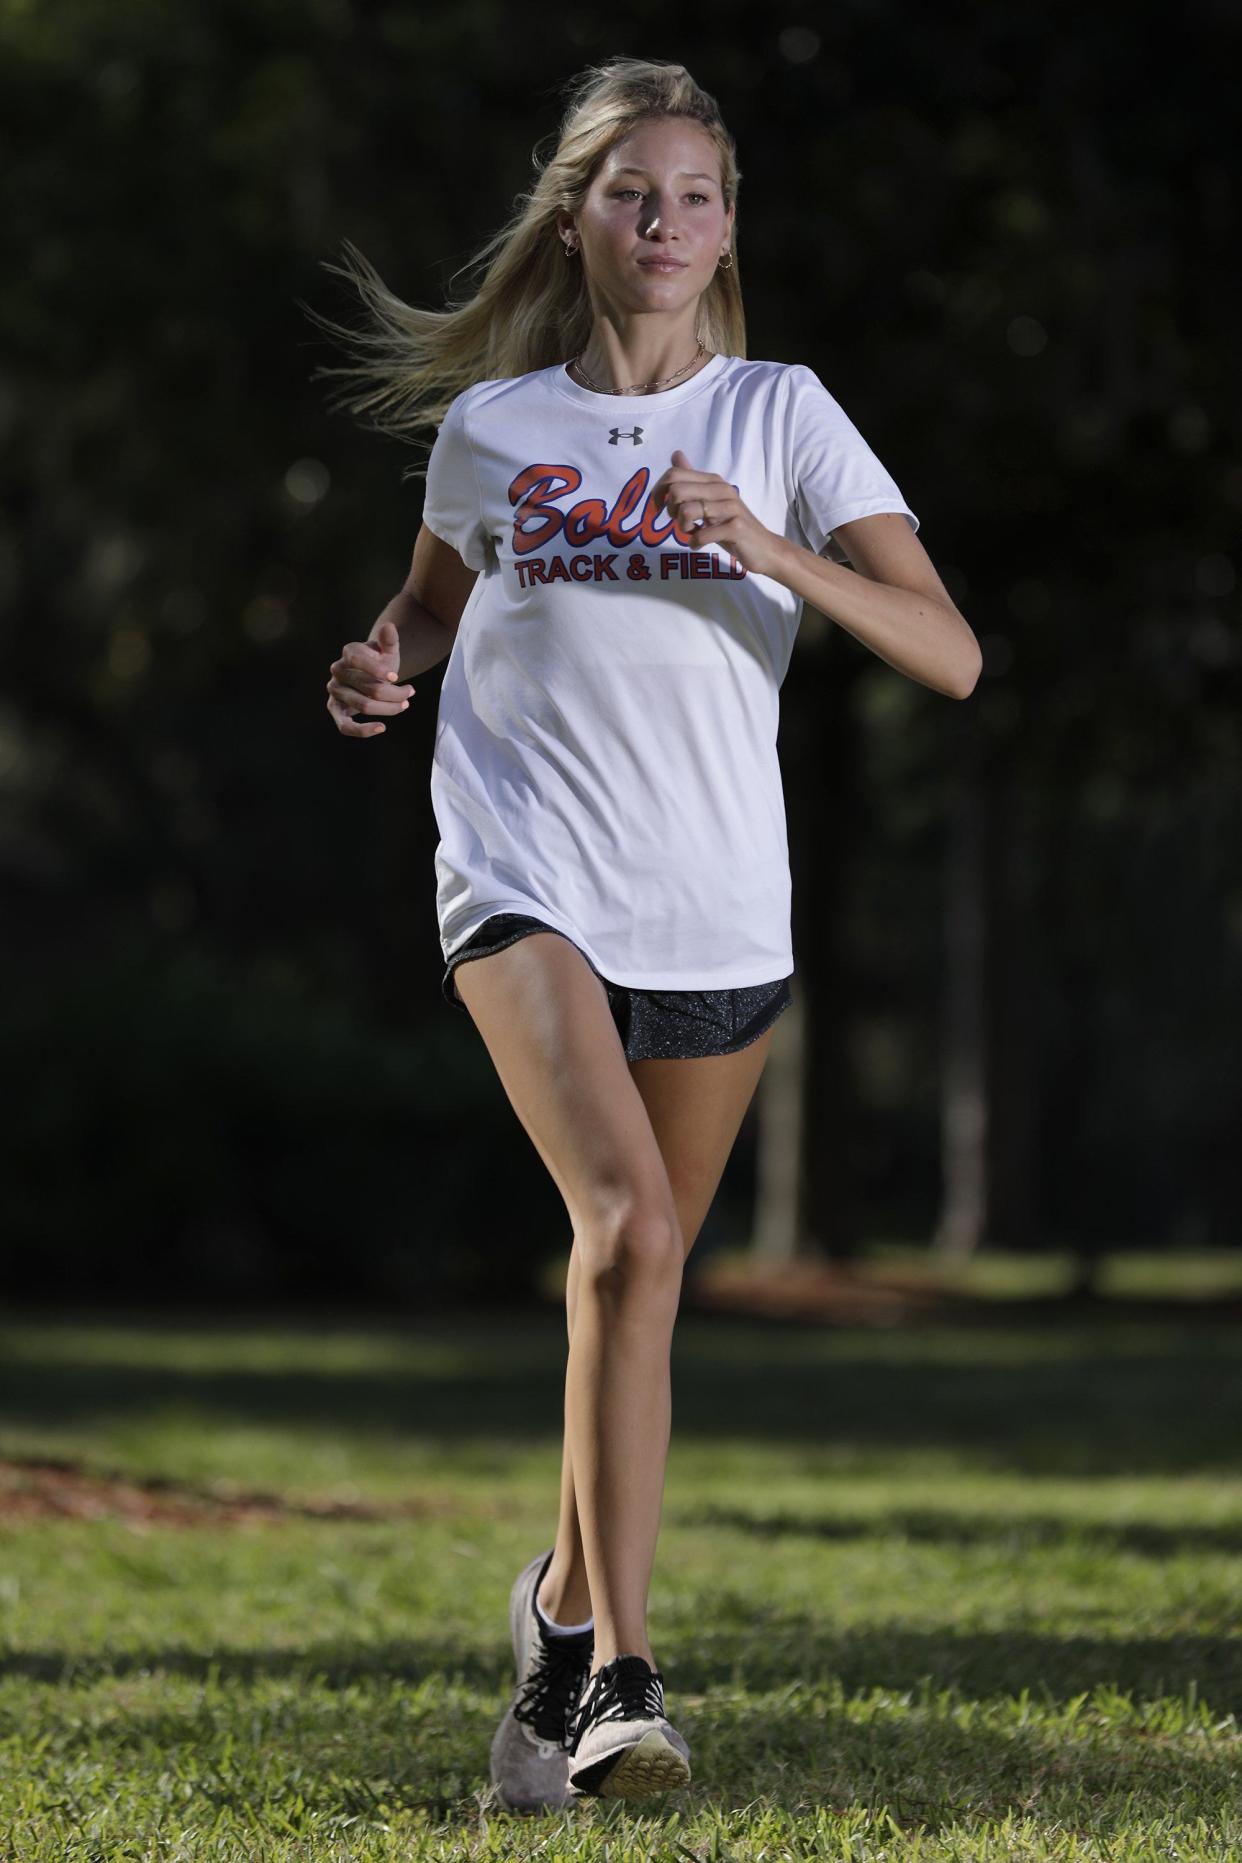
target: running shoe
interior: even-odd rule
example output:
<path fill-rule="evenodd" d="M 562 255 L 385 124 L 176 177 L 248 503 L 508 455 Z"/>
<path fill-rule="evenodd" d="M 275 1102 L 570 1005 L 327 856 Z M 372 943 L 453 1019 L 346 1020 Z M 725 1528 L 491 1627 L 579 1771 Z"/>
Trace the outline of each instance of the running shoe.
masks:
<path fill-rule="evenodd" d="M 493 1737 L 490 1752 L 490 1774 L 502 1803 L 510 1808 L 530 1810 L 561 1806 L 574 1800 L 567 1780 L 569 1724 L 590 1672 L 594 1649 L 594 1629 L 559 1638 L 546 1633 L 536 1613 L 534 1600 L 555 1548 L 551 1548 L 532 1559 L 515 1580 L 510 1597 L 509 1622 L 516 1663 L 517 1683 L 513 1697 Z"/>
<path fill-rule="evenodd" d="M 651 1668 L 640 1655 L 621 1653 L 588 1678 L 572 1720 L 568 1756 L 568 1781 L 572 1794 L 637 1799 L 686 1785 L 691 1777 L 688 1743 L 666 1718 L 662 1673 Z"/>

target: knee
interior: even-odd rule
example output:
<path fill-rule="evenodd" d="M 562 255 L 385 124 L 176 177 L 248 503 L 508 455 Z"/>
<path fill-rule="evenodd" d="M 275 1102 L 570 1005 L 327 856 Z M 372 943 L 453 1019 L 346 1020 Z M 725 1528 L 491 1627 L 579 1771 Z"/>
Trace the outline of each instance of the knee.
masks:
<path fill-rule="evenodd" d="M 581 1273 L 600 1291 L 615 1291 L 636 1285 L 660 1285 L 680 1281 L 684 1262 L 684 1250 L 675 1211 L 658 1203 L 634 1197 L 620 1207 L 591 1221 L 578 1234 Z"/>

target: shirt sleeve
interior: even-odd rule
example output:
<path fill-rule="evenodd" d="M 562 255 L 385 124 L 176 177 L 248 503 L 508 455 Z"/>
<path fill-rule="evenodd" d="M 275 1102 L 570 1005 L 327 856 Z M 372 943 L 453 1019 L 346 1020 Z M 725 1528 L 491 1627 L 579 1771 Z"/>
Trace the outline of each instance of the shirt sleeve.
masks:
<path fill-rule="evenodd" d="M 917 533 L 920 521 L 909 507 L 895 481 L 812 368 L 798 363 L 790 368 L 791 390 L 788 414 L 790 485 L 790 506 L 812 551 L 845 562 L 845 553 L 831 536 L 836 526 L 860 517 L 887 512 L 903 514 Z"/>
<path fill-rule="evenodd" d="M 422 521 L 436 536 L 456 549 L 468 566 L 483 572 L 488 568 L 490 539 L 484 523 L 477 469 L 465 421 L 464 399 L 468 389 L 457 396 L 450 404 L 439 427 L 427 462 Z"/>

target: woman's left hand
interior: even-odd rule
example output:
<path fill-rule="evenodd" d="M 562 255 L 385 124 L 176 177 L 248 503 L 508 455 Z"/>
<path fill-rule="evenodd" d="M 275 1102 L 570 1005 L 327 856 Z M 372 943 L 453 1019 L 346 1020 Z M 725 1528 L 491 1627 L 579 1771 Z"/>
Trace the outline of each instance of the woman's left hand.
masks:
<path fill-rule="evenodd" d="M 684 451 L 675 448 L 671 464 L 649 489 L 654 510 L 667 509 L 682 532 L 691 537 L 696 548 L 715 541 L 749 572 L 774 575 L 782 539 L 760 522 L 743 502 L 734 486 L 720 475 L 694 469 Z"/>

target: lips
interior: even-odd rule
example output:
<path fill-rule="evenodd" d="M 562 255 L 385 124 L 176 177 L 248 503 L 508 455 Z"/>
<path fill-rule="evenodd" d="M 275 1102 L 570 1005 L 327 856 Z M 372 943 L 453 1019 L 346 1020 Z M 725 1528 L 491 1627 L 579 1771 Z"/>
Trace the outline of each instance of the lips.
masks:
<path fill-rule="evenodd" d="M 685 262 L 666 260 L 641 259 L 637 262 L 645 269 L 666 270 L 685 269 Z"/>

